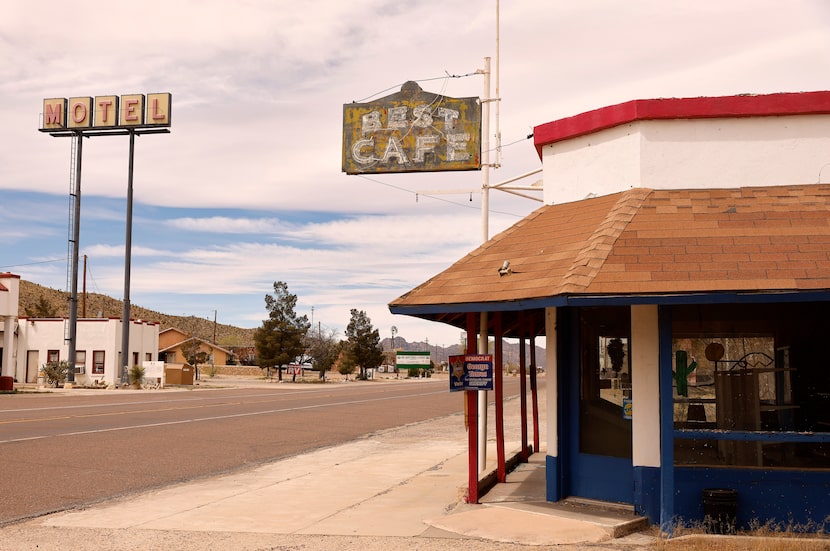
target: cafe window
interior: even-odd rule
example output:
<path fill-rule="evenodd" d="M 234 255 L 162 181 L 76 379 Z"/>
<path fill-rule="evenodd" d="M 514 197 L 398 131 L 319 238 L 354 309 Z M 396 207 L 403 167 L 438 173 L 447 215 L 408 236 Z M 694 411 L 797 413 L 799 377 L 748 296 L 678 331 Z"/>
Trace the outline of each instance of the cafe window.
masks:
<path fill-rule="evenodd" d="M 675 460 L 678 465 L 737 466 L 775 468 L 830 468 L 830 444 L 807 437 L 809 433 L 830 433 L 830 395 L 823 391 L 825 385 L 822 372 L 812 368 L 806 354 L 801 355 L 802 366 L 798 364 L 799 351 L 797 347 L 777 346 L 773 335 L 734 336 L 713 334 L 686 338 L 674 338 L 672 342 L 672 367 L 675 439 Z"/>

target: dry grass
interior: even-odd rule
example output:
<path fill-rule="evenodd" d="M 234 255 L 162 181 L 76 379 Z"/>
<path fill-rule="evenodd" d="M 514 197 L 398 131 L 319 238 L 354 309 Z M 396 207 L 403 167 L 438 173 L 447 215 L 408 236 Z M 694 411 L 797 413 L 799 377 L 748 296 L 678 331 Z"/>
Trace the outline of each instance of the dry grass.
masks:
<path fill-rule="evenodd" d="M 656 551 L 742 551 L 746 550 L 757 551 L 830 551 L 830 535 L 825 528 L 828 524 L 828 520 L 824 524 L 807 526 L 788 524 L 777 525 L 771 524 L 753 527 L 736 535 L 721 535 L 707 534 L 701 527 L 680 527 L 675 529 L 672 539 L 660 539 L 655 547 Z"/>
<path fill-rule="evenodd" d="M 756 551 L 827 551 L 830 547 L 830 540 L 824 540 L 801 538 L 766 538 L 758 536 L 733 536 L 691 535 L 669 540 L 660 540 L 654 549 L 661 551 L 743 551 L 747 550 Z"/>

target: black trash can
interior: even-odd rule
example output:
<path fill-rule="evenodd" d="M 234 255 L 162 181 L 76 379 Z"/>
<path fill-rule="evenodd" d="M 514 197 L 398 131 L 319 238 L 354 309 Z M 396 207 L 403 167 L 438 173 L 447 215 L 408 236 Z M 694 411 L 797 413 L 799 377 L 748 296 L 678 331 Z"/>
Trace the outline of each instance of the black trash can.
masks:
<path fill-rule="evenodd" d="M 719 488 L 709 488 L 702 491 L 704 511 L 704 526 L 707 533 L 716 534 L 736 534 L 736 523 L 738 494 L 736 490 Z"/>

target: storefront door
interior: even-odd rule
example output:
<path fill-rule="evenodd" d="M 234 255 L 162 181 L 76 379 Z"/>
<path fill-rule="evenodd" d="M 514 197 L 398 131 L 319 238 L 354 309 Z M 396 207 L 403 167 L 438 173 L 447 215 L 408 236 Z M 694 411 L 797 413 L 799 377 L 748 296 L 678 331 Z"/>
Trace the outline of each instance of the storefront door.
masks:
<path fill-rule="evenodd" d="M 628 307 L 582 308 L 579 315 L 579 375 L 571 386 L 573 410 L 570 422 L 570 494 L 575 496 L 624 503 L 633 503 L 632 431 L 631 424 L 630 312 Z"/>

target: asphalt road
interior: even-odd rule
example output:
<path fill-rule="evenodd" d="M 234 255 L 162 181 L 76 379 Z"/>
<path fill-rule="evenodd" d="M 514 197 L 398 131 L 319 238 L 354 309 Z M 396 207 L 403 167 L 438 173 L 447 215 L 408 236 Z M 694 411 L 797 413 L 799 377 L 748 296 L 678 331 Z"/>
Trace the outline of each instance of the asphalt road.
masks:
<path fill-rule="evenodd" d="M 414 381 L 312 385 L 263 384 L 242 388 L 201 389 L 190 391 L 109 391 L 0 395 L 0 525 L 165 485 L 220 474 L 352 440 L 375 431 L 455 413 L 463 410 L 462 395 L 448 392 L 446 379 Z M 509 379 L 505 383 L 505 397 L 516 394 L 519 386 Z"/>

